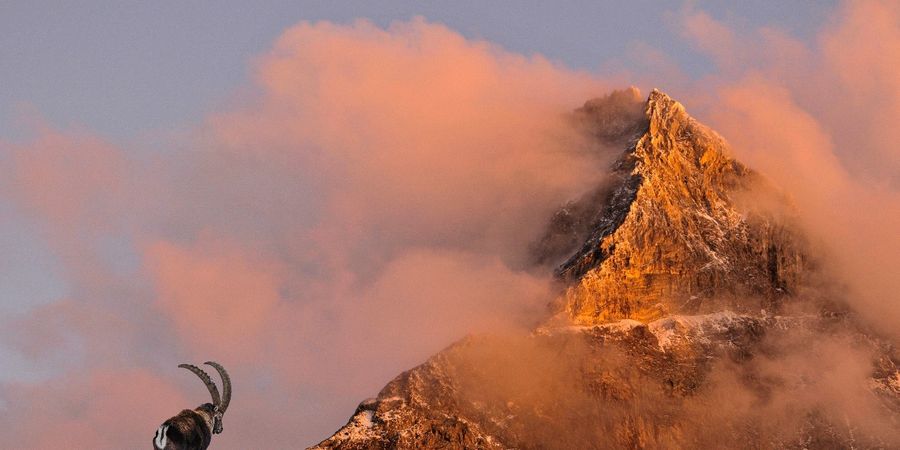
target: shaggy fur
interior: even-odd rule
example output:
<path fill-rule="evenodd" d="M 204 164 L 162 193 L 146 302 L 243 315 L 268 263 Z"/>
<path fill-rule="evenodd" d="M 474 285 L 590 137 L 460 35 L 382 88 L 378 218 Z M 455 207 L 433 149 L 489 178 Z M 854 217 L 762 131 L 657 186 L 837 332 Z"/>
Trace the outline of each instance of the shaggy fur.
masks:
<path fill-rule="evenodd" d="M 213 434 L 222 433 L 222 418 L 230 402 L 231 396 L 231 380 L 226 370 L 219 364 L 213 361 L 203 363 L 216 369 L 222 380 L 224 398 L 220 395 L 216 384 L 212 381 L 207 373 L 198 367 L 190 364 L 180 364 L 179 367 L 189 370 L 196 375 L 203 381 L 214 403 L 206 403 L 192 410 L 184 410 L 175 416 L 165 421 L 156 431 L 153 441 L 153 450 L 207 450 Z"/>
<path fill-rule="evenodd" d="M 164 422 L 158 430 L 153 442 L 153 450 L 206 450 L 210 444 L 214 410 L 214 405 L 207 403 L 193 410 L 183 410 L 177 415 Z"/>

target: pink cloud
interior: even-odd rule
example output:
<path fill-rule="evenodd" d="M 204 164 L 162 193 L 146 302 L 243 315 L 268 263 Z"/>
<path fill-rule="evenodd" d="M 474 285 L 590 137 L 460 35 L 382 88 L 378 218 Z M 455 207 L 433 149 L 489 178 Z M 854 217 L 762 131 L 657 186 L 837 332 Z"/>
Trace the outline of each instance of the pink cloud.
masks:
<path fill-rule="evenodd" d="M 4 438 L 4 446 L 14 448 L 52 449 L 57 448 L 146 448 L 150 446 L 155 429 L 161 420 L 177 413 L 176 406 L 190 404 L 174 388 L 153 374 L 138 369 L 118 370 L 97 369 L 89 373 L 71 373 L 67 377 L 36 385 L 4 385 L 2 389 L 8 407 L 0 411 L 0 421 L 15 431 Z"/>
<path fill-rule="evenodd" d="M 49 221 L 72 227 L 96 229 L 107 227 L 108 217 L 104 213 L 104 209 L 116 204 L 122 189 L 124 170 L 121 151 L 103 140 L 88 134 L 64 134 L 42 127 L 41 134 L 36 140 L 24 145 L 7 144 L 4 150 L 12 156 L 10 178 L 6 182 L 6 189 L 24 207 Z"/>
<path fill-rule="evenodd" d="M 192 249 L 184 249 L 167 242 L 157 242 L 146 250 L 158 294 L 157 305 L 174 325 L 182 343 L 200 357 L 214 359 L 218 355 L 237 361 L 252 360 L 260 348 L 260 334 L 270 321 L 279 300 L 278 268 L 275 264 L 255 258 L 236 246 L 217 242 L 205 242 Z"/>
<path fill-rule="evenodd" d="M 180 362 L 218 359 L 234 374 L 236 401 L 226 420 L 238 431 L 218 444 L 243 448 L 261 443 L 245 439 L 264 430 L 263 445 L 315 441 L 334 429 L 359 400 L 374 393 L 393 376 L 469 332 L 524 326 L 543 308 L 549 290 L 547 276 L 522 271 L 527 242 L 541 231 L 550 212 L 597 181 L 608 156 L 570 129 L 565 114 L 586 99 L 606 90 L 603 81 L 556 65 L 539 56 L 524 57 L 483 41 L 472 41 L 443 26 L 417 19 L 382 29 L 362 20 L 349 25 L 301 23 L 286 31 L 255 65 L 258 96 L 213 115 L 187 138 L 191 151 L 136 157 L 93 137 L 46 130 L 36 139 L 15 149 L 17 157 L 5 171 L 15 175 L 14 198 L 31 218 L 57 235 L 55 250 L 72 252 L 64 261 L 68 271 L 95 275 L 73 277 L 71 297 L 16 320 L 15 348 L 43 359 L 61 345 L 77 349 L 75 356 L 54 366 L 63 373 L 85 372 L 67 382 L 71 402 L 81 404 L 92 417 L 59 425 L 59 433 L 101 428 L 126 416 L 95 392 L 106 373 L 133 370 L 147 376 L 130 396 L 153 396 L 161 378 Z M 109 238 L 126 239 L 139 263 L 134 273 L 121 272 L 99 247 Z M 16 403 L 33 404 L 59 377 L 43 385 L 8 387 Z M 129 448 L 138 425 L 90 445 Z M 145 431 L 147 436 L 177 409 L 196 405 L 163 395 L 170 404 Z M 22 417 L 27 435 L 46 425 L 39 416 Z"/>

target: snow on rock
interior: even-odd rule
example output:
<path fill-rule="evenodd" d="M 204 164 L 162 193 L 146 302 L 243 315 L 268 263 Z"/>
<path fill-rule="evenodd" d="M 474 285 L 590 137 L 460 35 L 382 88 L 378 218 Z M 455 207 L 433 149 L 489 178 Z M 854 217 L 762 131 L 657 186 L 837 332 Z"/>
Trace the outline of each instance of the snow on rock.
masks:
<path fill-rule="evenodd" d="M 711 336 L 718 336 L 733 330 L 754 319 L 748 316 L 740 316 L 728 310 L 710 314 L 693 316 L 675 315 L 656 320 L 648 324 L 648 329 L 657 339 L 660 349 L 666 350 L 680 343 L 688 342 L 709 344 Z"/>
<path fill-rule="evenodd" d="M 375 413 L 376 399 L 372 398 L 362 402 L 357 409 L 357 413 L 352 417 L 348 424 L 341 428 L 333 437 L 337 440 L 348 442 L 363 441 L 372 439 L 377 437 L 377 433 L 373 430 L 375 423 Z"/>

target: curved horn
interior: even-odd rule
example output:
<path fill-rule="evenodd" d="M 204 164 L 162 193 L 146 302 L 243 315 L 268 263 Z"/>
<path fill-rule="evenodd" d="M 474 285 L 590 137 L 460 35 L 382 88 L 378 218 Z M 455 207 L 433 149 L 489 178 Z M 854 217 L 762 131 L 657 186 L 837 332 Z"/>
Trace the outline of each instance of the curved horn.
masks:
<path fill-rule="evenodd" d="M 178 367 L 187 369 L 197 375 L 205 384 L 213 400 L 213 404 L 217 406 L 221 404 L 221 401 L 218 389 L 211 379 L 208 374 L 198 367 L 190 364 L 180 364 Z"/>
<path fill-rule="evenodd" d="M 230 377 L 223 366 L 213 361 L 206 361 L 204 364 L 214 367 L 218 372 L 222 380 L 222 401 L 219 407 L 220 412 L 224 414 L 231 400 L 231 391 L 232 393 Z"/>

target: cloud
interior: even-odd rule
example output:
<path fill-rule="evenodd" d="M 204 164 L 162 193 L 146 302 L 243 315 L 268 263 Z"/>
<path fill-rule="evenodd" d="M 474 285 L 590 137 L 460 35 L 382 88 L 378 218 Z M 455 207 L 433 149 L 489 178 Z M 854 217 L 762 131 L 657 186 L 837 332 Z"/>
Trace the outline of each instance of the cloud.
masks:
<path fill-rule="evenodd" d="M 88 373 L 73 372 L 58 380 L 37 385 L 7 385 L 1 390 L 8 407 L 0 412 L 0 421 L 15 431 L 5 438 L 4 445 L 15 448 L 49 449 L 54 448 L 133 448 L 150 446 L 155 429 L 148 429 L 145 424 L 163 420 L 177 413 L 173 405 L 189 404 L 186 398 L 159 376 L 139 369 L 108 370 L 96 369 Z"/>
<path fill-rule="evenodd" d="M 336 429 L 359 400 L 375 393 L 387 380 L 469 332 L 530 327 L 550 297 L 550 275 L 527 270 L 528 243 L 540 233 L 552 210 L 597 183 L 609 155 L 571 128 L 566 114 L 586 99 L 608 89 L 598 78 L 561 67 L 539 56 L 525 57 L 483 41 L 469 40 L 441 25 L 415 19 L 382 29 L 368 22 L 299 24 L 287 30 L 254 64 L 254 92 L 212 115 L 176 143 L 172 151 L 149 154 L 114 146 L 89 133 L 38 127 L 34 140 L 10 146 L 12 156 L 1 169 L 15 181 L 5 186 L 4 195 L 51 236 L 54 250 L 61 253 L 71 291 L 65 299 L 5 322 L 18 332 L 4 337 L 4 344 L 42 361 L 61 348 L 74 348 L 69 358 L 52 357 L 57 375 L 46 382 L 5 386 L 7 403 L 34 405 L 57 386 L 66 386 L 66 397 L 86 410 L 77 421 L 53 429 L 60 435 L 107 428 L 128 415 L 109 402 L 126 386 L 110 380 L 110 392 L 101 392 L 104 381 L 124 372 L 143 376 L 125 398 L 157 397 L 167 405 L 130 419 L 130 427 L 90 444 L 99 447 L 131 447 L 134 434 L 150 436 L 162 419 L 196 403 L 182 401 L 203 386 L 182 386 L 177 399 L 163 382 L 179 362 L 221 361 L 233 374 L 236 399 L 224 422 L 238 432 L 222 434 L 216 445 L 242 448 L 316 441 Z M 30 437 L 47 425 L 48 418 L 29 415 L 15 419 Z"/>
<path fill-rule="evenodd" d="M 562 113 L 599 90 L 600 84 L 586 76 L 559 68 L 539 57 L 527 58 L 508 53 L 485 42 L 470 42 L 450 30 L 418 19 L 383 30 L 363 21 L 346 28 L 326 23 L 299 25 L 287 31 L 258 65 L 259 83 L 264 90 L 260 104 L 215 116 L 210 121 L 213 133 L 240 157 L 268 158 L 285 165 L 321 200 L 320 236 L 340 234 L 355 239 L 410 245 L 443 241 L 450 245 L 513 247 L 535 229 L 516 225 L 531 221 L 533 205 L 551 205 L 580 188 L 595 175 L 589 155 L 563 150 L 577 138 L 562 126 Z M 381 257 L 389 245 L 373 243 L 365 248 L 377 251 L 369 257 Z M 362 233 L 377 229 L 378 235 Z"/>
<path fill-rule="evenodd" d="M 251 361 L 264 343 L 257 339 L 269 322 L 279 300 L 279 281 L 277 265 L 268 261 L 257 261 L 236 249 L 217 243 L 201 244 L 196 249 L 183 249 L 167 242 L 159 242 L 146 250 L 158 295 L 157 306 L 172 323 L 181 343 L 197 354 L 207 353 L 210 358 L 228 359 L 236 362 Z"/>
<path fill-rule="evenodd" d="M 124 220 L 119 216 L 125 198 L 122 194 L 127 190 L 126 174 L 128 169 L 122 150 L 104 140 L 85 131 L 60 132 L 52 129 L 36 118 L 31 125 L 36 138 L 24 143 L 0 142 L 0 151 L 6 157 L 0 160 L 0 168 L 4 175 L 0 183 L 0 194 L 17 206 L 31 221 L 31 225 L 47 240 L 49 245 L 63 262 L 70 278 L 83 280 L 87 283 L 99 284 L 103 275 L 94 268 L 103 263 L 103 253 L 98 243 L 102 236 L 109 236 L 121 230 Z"/>

